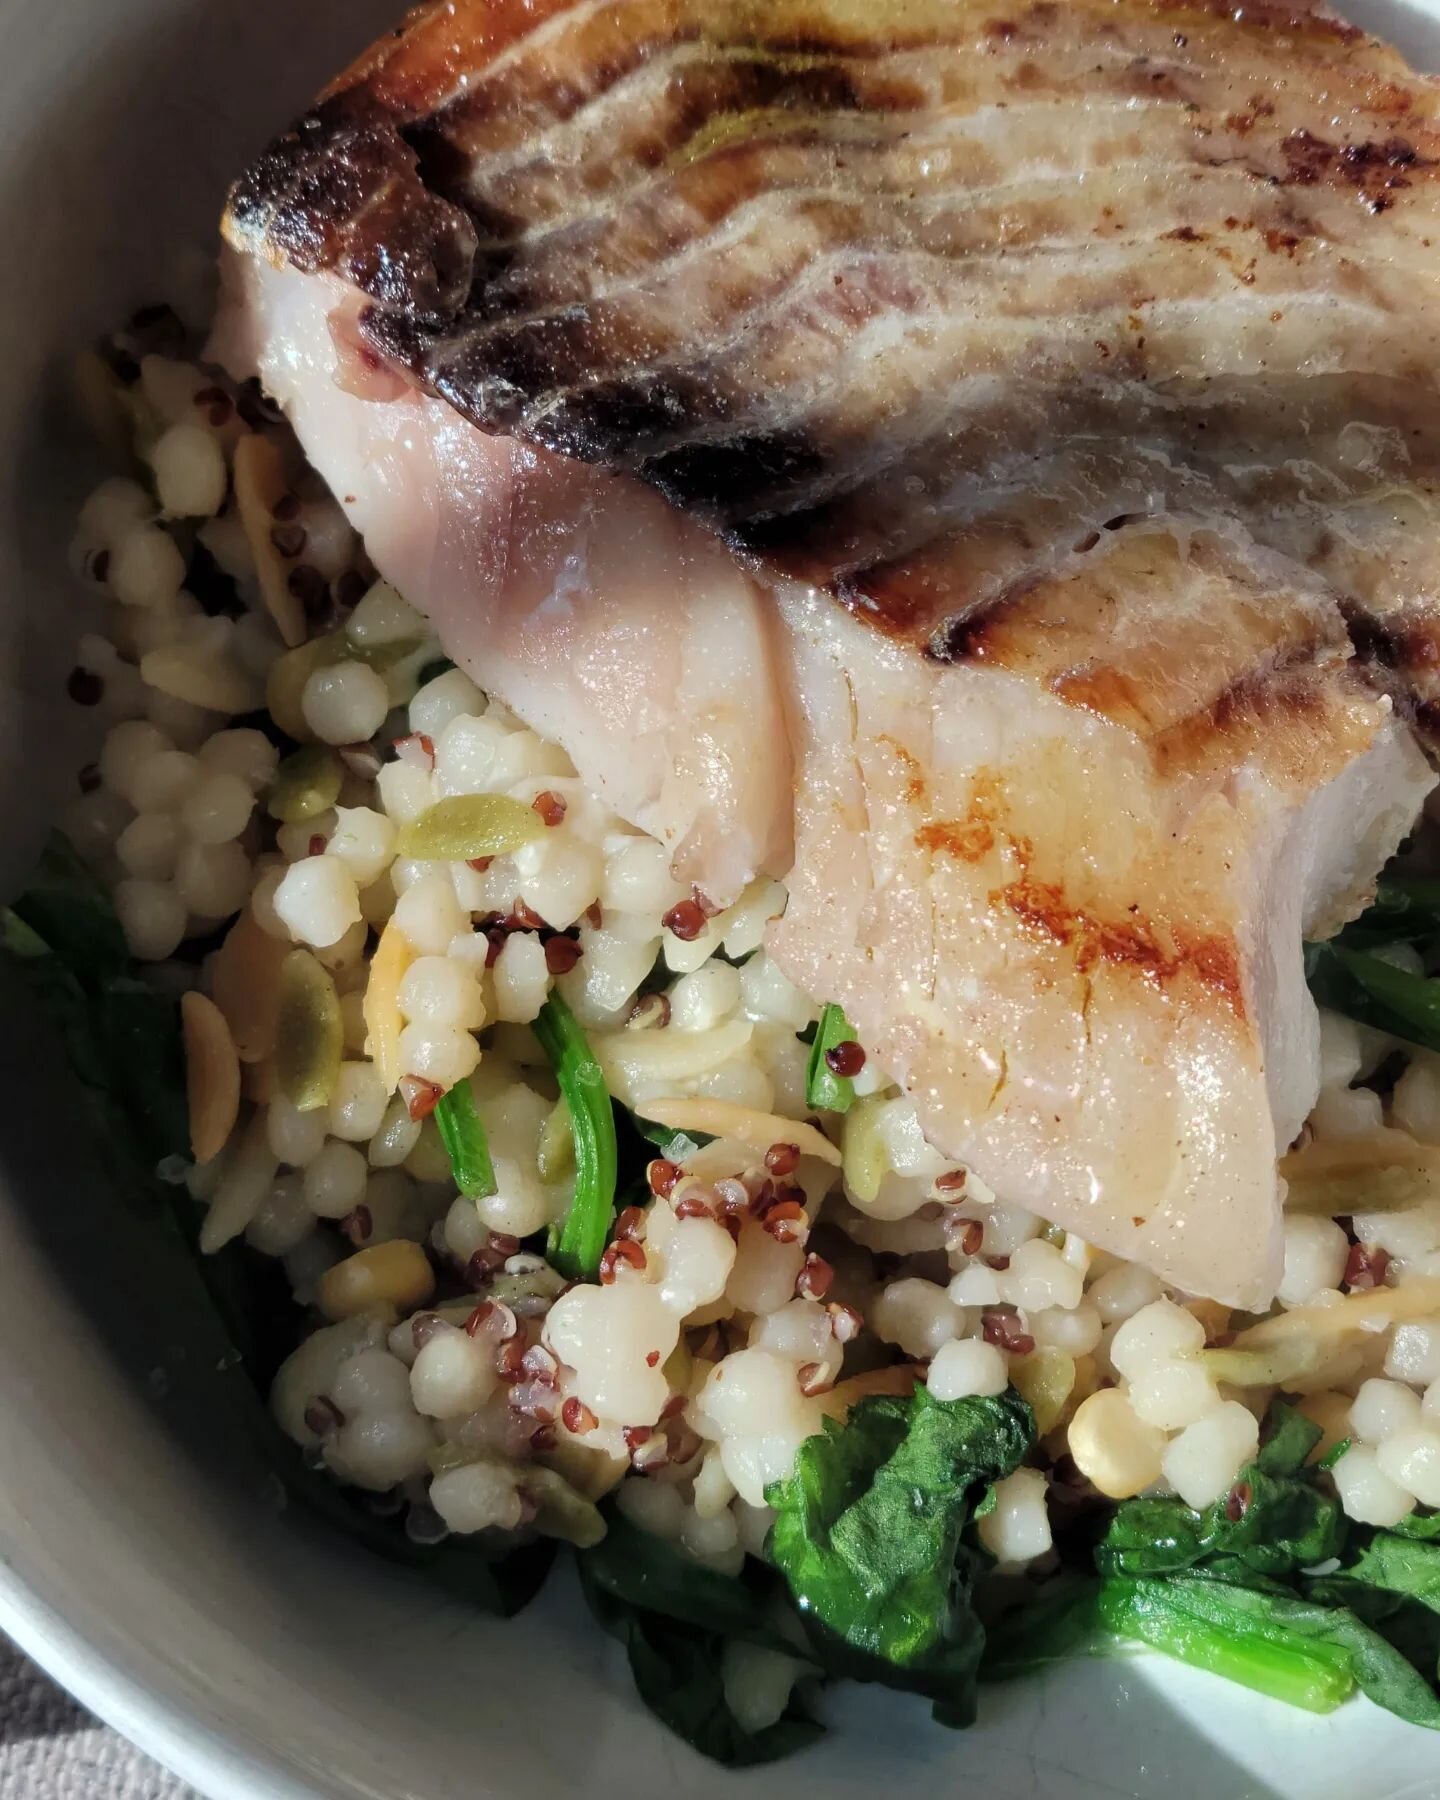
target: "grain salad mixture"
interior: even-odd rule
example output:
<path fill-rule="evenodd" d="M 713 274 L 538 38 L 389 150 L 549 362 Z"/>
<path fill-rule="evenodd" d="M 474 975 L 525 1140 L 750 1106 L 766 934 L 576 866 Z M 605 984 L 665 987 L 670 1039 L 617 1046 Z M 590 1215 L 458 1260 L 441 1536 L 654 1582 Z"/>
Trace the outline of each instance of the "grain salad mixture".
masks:
<path fill-rule="evenodd" d="M 144 1181 L 160 1179 L 207 1267 L 239 1270 L 226 1289 L 294 1300 L 285 1353 L 250 1362 L 283 1438 L 282 1479 L 374 1546 L 507 1613 L 534 1594 L 558 1545 L 571 1545 L 596 1619 L 623 1643 L 641 1697 L 704 1754 L 737 1764 L 776 1757 L 816 1736 L 815 1689 L 830 1677 L 873 1679 L 928 1696 L 943 1723 L 973 1719 L 977 1681 L 1142 1643 L 1304 1708 L 1328 1711 L 1356 1689 L 1420 1725 L 1440 1718 L 1440 988 L 1426 974 L 1440 945 L 1440 885 L 1423 835 L 1385 877 L 1372 910 L 1308 959 L 1323 1014 L 1324 1092 L 1288 1156 L 1284 1276 L 1273 1314 L 1247 1317 L 1090 1248 L 940 1158 L 835 1005 L 814 1007 L 767 957 L 765 931 L 787 904 L 782 885 L 761 879 L 723 910 L 672 877 L 667 852 L 582 787 L 568 759 L 451 665 L 421 616 L 383 580 L 265 396 L 202 365 L 173 313 L 152 307 L 83 359 L 81 394 L 118 469 L 82 505 L 72 555 L 102 623 L 81 638 L 69 695 L 98 718 L 97 748 L 32 887 L 5 916 L 4 948 L 66 1030 L 78 1072 Z"/>

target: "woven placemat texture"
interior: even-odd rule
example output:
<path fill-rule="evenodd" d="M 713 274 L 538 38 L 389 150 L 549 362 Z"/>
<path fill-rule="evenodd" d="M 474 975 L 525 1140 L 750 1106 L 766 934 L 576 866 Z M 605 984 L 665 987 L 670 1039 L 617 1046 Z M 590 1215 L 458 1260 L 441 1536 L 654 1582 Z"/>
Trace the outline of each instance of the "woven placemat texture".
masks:
<path fill-rule="evenodd" d="M 201 1800 L 193 1791 L 149 1759 L 118 1734 L 103 1727 L 10 1644 L 0 1636 L 0 1800 Z"/>

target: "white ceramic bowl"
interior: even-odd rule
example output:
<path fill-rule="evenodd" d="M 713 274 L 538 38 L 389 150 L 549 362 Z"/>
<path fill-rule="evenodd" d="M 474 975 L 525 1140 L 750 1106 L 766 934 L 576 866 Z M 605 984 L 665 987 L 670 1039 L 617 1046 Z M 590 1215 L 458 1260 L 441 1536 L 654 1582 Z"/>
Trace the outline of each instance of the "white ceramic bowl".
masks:
<path fill-rule="evenodd" d="M 1156 1659 L 1076 1667 L 1047 1682 L 990 1693 L 980 1728 L 960 1736 L 932 1727 L 922 1705 L 850 1687 L 831 1699 L 832 1735 L 803 1761 L 736 1777 L 706 1765 L 650 1722 L 567 1584 L 508 1626 L 477 1618 L 277 1509 L 249 1432 L 255 1401 L 231 1366 L 190 1263 L 158 1222 L 132 1219 L 109 1189 L 96 1151 L 76 1142 L 65 1070 L 11 987 L 0 985 L 0 1371 L 0 1624 L 84 1701 L 215 1800 L 276 1796 L 509 1796 L 737 1794 L 770 1800 L 801 1784 L 840 1800 L 968 1786 L 1010 1800 L 1121 1795 L 1203 1800 L 1267 1793 L 1321 1800 L 1440 1793 L 1440 1742 L 1358 1702 L 1327 1721 L 1302 1716 Z M 58 696 L 80 614 L 62 562 L 70 515 L 95 467 L 64 426 L 56 376 L 71 348 L 134 304 L 190 283 L 198 250 L 210 244 L 226 175 L 348 55 L 390 21 L 397 0 L 219 0 L 0 0 L 0 245 L 6 380 L 0 386 L 0 668 L 10 700 L 0 720 L 0 882 L 16 882 L 79 752 Z M 1349 9 L 1440 67 L 1440 0 L 1375 0 Z"/>

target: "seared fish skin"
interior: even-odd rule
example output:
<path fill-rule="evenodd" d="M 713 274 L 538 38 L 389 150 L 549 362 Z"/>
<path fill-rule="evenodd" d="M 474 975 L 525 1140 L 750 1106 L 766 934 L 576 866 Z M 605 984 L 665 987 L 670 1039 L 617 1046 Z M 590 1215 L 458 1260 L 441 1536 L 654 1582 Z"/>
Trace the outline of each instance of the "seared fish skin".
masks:
<path fill-rule="evenodd" d="M 927 639 L 977 596 L 972 536 L 1018 486 L 1062 488 L 1072 537 L 1104 525 L 1111 484 L 1071 470 L 1096 441 L 1139 440 L 1132 468 L 1154 482 L 1157 462 L 1224 477 L 1288 464 L 1298 446 L 1361 423 L 1434 442 L 1439 101 L 1434 87 L 1360 32 L 1304 5 L 1085 0 L 1000 7 L 994 1 L 712 0 L 468 0 L 414 12 L 241 180 L 231 200 L 230 235 L 304 269 L 335 269 L 375 302 L 362 327 L 376 347 L 481 426 L 635 473 L 724 531 L 731 543 Z"/>
<path fill-rule="evenodd" d="M 314 395 L 334 352 L 322 323 L 402 384 L 422 439 L 460 429 L 534 447 L 534 470 L 505 460 L 517 495 L 580 461 L 606 470 L 606 507 L 650 507 L 655 488 L 771 589 L 782 674 L 758 651 L 744 665 L 765 718 L 789 718 L 796 861 L 773 953 L 811 994 L 838 999 L 917 1104 L 929 1136 L 1003 1192 L 1189 1289 L 1253 1307 L 1274 1292 L 1281 1234 L 1273 1161 L 1314 1100 L 1319 1055 L 1298 945 L 1354 912 L 1433 782 L 1420 746 L 1440 728 L 1440 92 L 1391 51 L 1313 6 L 1174 0 L 921 0 L 864 6 L 837 0 L 455 0 L 419 10 L 345 74 L 233 189 L 225 233 L 251 271 L 235 287 L 266 380 L 312 372 L 287 399 L 313 462 L 361 491 Z M 404 547 L 378 563 L 425 610 L 463 620 L 465 582 Z M 730 820 L 753 845 L 729 870 L 775 865 L 786 832 L 755 813 L 774 784 L 726 780 Z M 566 587 L 609 605 L 624 569 L 570 558 Z M 750 592 L 716 571 L 713 605 L 755 643 Z M 545 712 L 545 644 L 531 631 L 518 711 Z M 579 736 L 578 767 L 603 786 L 614 746 Z M 695 617 L 706 564 L 686 552 L 686 605 Z M 689 869 L 698 881 L 724 830 L 710 826 Z M 289 288 L 324 286 L 324 305 L 291 306 Z M 480 449 L 455 453 L 489 484 Z M 304 359 L 286 336 L 306 312 Z"/>

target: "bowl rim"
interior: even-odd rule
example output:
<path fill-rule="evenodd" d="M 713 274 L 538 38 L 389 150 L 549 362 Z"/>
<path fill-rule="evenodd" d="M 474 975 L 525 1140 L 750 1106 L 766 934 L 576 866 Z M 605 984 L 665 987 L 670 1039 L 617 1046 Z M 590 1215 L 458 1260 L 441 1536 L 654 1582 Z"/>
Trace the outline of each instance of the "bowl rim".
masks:
<path fill-rule="evenodd" d="M 111 1729 L 208 1800 L 256 1800 L 257 1795 L 273 1796 L 273 1800 L 317 1800 L 318 1788 L 312 1783 L 298 1784 L 291 1769 L 256 1745 L 242 1746 L 235 1734 L 209 1726 L 172 1691 L 162 1669 L 126 1668 L 112 1654 L 91 1639 L 42 1594 L 39 1578 L 25 1575 L 13 1562 L 0 1561 L 0 1629 L 41 1671 Z"/>
<path fill-rule="evenodd" d="M 96 1717 L 208 1800 L 320 1800 L 354 1794 L 333 1784 L 319 1768 L 303 1766 L 235 1718 L 205 1710 L 178 1685 L 173 1674 L 143 1646 L 100 1631 L 98 1613 L 57 1592 L 52 1579 L 24 1555 L 22 1544 L 0 1542 L 0 1628 L 19 1650 Z M 1423 34 L 1433 57 L 1440 58 L 1440 0 L 1325 0 L 1341 16 L 1362 18 L 1383 30 L 1378 13 L 1394 28 L 1408 22 L 1411 35 Z M 1435 1794 L 1427 1777 L 1392 1793 L 1420 1797 Z M 1148 1658 L 1147 1681 L 1161 1679 L 1159 1659 Z"/>

